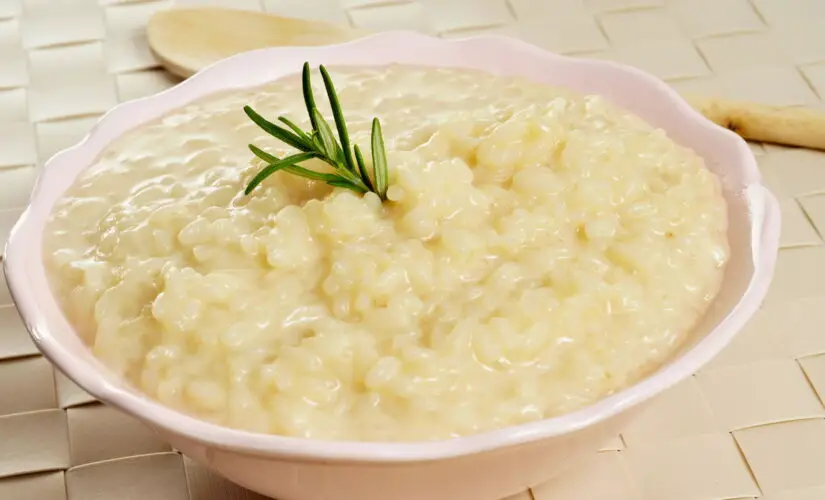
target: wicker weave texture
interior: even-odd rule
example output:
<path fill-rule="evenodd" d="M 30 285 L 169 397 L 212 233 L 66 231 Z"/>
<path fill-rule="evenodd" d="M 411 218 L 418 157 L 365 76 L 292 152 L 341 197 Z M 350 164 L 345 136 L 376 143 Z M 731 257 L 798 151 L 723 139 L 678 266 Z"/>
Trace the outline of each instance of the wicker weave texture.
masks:
<path fill-rule="evenodd" d="M 825 245 L 825 154 L 757 144 L 753 146 L 769 186 L 781 197 L 783 208 L 783 244 L 774 285 L 762 310 L 735 342 L 705 370 L 661 396 L 647 413 L 584 464 L 563 477 L 518 496 L 517 500 L 717 500 L 729 499 L 825 500 Z M 650 71 L 682 90 L 779 104 L 825 107 L 825 0 L 212 0 L 177 4 L 213 4 L 339 22 L 377 30 L 412 29 L 447 37 L 490 32 L 515 36 L 555 52 L 622 61 Z M 143 29 L 151 13 L 172 5 L 171 1 L 85 0 L 0 0 L 0 241 L 4 240 L 26 201 L 39 168 L 50 155 L 82 138 L 101 113 L 119 102 L 154 93 L 175 83 L 157 65 L 146 46 Z M 98 500 L 144 498 L 155 500 L 237 500 L 259 498 L 212 475 L 175 452 L 132 418 L 99 404 L 54 369 L 33 347 L 11 304 L 5 287 L 0 285 L 0 500 Z"/>

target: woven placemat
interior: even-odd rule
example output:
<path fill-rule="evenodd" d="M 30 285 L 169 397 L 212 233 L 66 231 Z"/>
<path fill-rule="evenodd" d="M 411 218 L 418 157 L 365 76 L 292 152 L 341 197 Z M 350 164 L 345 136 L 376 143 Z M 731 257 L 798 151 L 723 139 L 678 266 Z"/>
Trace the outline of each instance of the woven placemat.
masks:
<path fill-rule="evenodd" d="M 557 480 L 517 496 L 518 500 L 716 500 L 728 499 L 825 500 L 825 296 L 825 154 L 772 146 L 752 145 L 769 185 L 782 198 L 784 229 L 777 273 L 770 295 L 760 312 L 735 342 L 705 370 L 660 397 L 651 409 L 586 463 Z M 374 29 L 410 28 L 449 37 L 488 32 L 513 35 L 555 52 L 612 59 L 636 65 L 671 82 L 677 89 L 786 105 L 821 106 L 825 88 L 825 0 L 213 0 L 206 3 L 333 21 Z M 175 82 L 158 68 L 145 44 L 143 26 L 153 11 L 171 6 L 171 1 L 86 0 L 0 0 L 0 241 L 4 240 L 27 198 L 38 169 L 49 156 L 79 139 L 102 113 L 116 103 L 162 90 Z M 4 288 L 0 285 L 0 500 L 219 500 L 259 498 L 212 475 L 175 452 L 134 419 L 99 404 L 56 371 L 31 345 Z"/>

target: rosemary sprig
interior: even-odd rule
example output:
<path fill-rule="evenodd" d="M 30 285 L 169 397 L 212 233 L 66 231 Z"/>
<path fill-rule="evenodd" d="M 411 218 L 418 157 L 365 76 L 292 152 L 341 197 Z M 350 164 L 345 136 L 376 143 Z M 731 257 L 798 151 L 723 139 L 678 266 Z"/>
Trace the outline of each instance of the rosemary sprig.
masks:
<path fill-rule="evenodd" d="M 362 194 L 371 191 L 375 193 L 383 200 L 387 200 L 388 172 L 386 152 L 381 126 L 377 118 L 373 118 L 371 135 L 372 179 L 369 174 L 359 146 L 351 144 L 341 106 L 331 78 L 325 67 L 321 64 L 320 69 L 339 139 L 334 136 L 332 128 L 317 108 L 312 90 L 309 63 L 304 63 L 302 78 L 303 95 L 312 130 L 304 131 L 286 117 L 281 116 L 277 118 L 284 126 L 268 121 L 247 105 L 244 110 L 248 117 L 262 129 L 274 137 L 300 151 L 282 158 L 269 154 L 253 144 L 248 145 L 253 154 L 268 164 L 246 186 L 244 194 L 248 194 L 273 173 L 281 171 L 306 178 L 325 182 L 331 186 L 349 189 Z M 333 167 L 334 173 L 317 172 L 297 165 L 311 159 L 321 160 Z"/>

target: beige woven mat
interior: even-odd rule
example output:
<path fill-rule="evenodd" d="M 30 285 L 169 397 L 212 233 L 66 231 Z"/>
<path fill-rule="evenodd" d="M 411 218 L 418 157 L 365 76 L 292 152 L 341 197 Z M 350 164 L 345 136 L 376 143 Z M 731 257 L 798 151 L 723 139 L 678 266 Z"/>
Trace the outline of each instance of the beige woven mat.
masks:
<path fill-rule="evenodd" d="M 523 500 L 616 500 L 825 499 L 825 245 L 825 154 L 754 144 L 766 179 L 783 200 L 784 224 L 783 245 L 774 286 L 762 311 L 730 348 L 702 372 L 661 397 L 653 408 L 587 463 L 558 480 L 518 496 Z M 491 32 L 514 35 L 554 51 L 614 59 L 639 66 L 671 82 L 680 89 L 788 105 L 822 105 L 825 89 L 825 0 L 210 0 L 218 4 L 328 20 L 377 29 L 408 28 L 449 36 Z M 0 241 L 4 240 L 28 195 L 38 168 L 51 154 L 81 138 L 101 113 L 117 103 L 164 89 L 173 82 L 158 69 L 145 45 L 142 28 L 152 12 L 170 5 L 169 1 L 82 0 L 0 0 Z M 0 500 L 221 500 L 258 498 L 213 476 L 172 451 L 139 423 L 96 403 L 37 355 L 12 307 L 5 287 L 0 286 L 0 391 Z"/>

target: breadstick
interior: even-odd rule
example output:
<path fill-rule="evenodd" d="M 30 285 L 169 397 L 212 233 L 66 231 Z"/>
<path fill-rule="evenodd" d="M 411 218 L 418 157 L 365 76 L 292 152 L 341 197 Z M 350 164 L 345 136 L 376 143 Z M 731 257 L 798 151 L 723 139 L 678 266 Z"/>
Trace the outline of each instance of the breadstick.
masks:
<path fill-rule="evenodd" d="M 742 101 L 723 100 L 703 97 L 690 96 L 686 98 L 694 108 L 716 124 L 729 129 L 749 140 L 816 149 L 825 150 L 825 112 L 806 108 L 794 107 L 780 107 Z"/>

